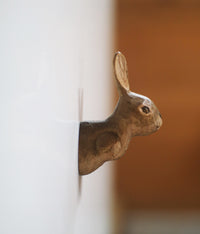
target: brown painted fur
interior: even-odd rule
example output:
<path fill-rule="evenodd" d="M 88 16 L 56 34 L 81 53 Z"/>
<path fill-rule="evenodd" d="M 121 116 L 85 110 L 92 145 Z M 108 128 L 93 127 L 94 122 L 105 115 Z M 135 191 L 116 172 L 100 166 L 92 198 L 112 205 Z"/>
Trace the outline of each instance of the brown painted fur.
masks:
<path fill-rule="evenodd" d="M 80 122 L 79 145 L 79 171 L 80 175 L 85 175 L 92 172 L 102 165 L 106 161 L 118 159 L 124 154 L 132 137 L 135 136 L 148 135 L 158 130 L 162 124 L 161 116 L 157 108 L 151 100 L 144 96 L 134 93 L 129 90 L 128 74 L 127 63 L 124 55 L 119 52 L 117 52 L 114 57 L 114 69 L 118 90 L 120 97 L 117 105 L 112 115 L 105 120 L 100 122 Z"/>

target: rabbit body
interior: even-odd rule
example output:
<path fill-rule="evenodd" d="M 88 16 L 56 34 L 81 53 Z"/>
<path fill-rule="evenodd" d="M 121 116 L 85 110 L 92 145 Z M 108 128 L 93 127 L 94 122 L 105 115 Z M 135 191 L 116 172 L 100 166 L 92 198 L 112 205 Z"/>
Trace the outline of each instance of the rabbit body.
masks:
<path fill-rule="evenodd" d="M 159 111 L 152 101 L 147 97 L 131 92 L 129 88 L 127 66 L 125 58 L 119 51 L 114 58 L 114 68 L 118 89 L 120 96 L 118 103 L 112 115 L 104 121 L 96 122 L 80 122 L 79 143 L 79 172 L 81 176 L 92 172 L 102 165 L 106 161 L 118 159 L 124 154 L 132 137 L 135 136 L 148 135 L 158 130 L 162 124 L 162 119 Z"/>

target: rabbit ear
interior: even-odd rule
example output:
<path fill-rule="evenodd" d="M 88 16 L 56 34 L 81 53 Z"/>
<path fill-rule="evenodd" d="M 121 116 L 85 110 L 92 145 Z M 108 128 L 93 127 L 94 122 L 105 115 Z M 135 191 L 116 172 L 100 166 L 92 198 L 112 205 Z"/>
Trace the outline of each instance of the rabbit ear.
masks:
<path fill-rule="evenodd" d="M 128 71 L 128 69 L 126 59 L 124 55 L 120 52 L 117 52 L 114 57 L 113 64 L 114 62 L 114 69 L 115 77 L 117 82 L 118 88 L 118 92 L 119 90 L 120 95 L 123 95 L 127 93 L 127 91 L 129 91 Z"/>

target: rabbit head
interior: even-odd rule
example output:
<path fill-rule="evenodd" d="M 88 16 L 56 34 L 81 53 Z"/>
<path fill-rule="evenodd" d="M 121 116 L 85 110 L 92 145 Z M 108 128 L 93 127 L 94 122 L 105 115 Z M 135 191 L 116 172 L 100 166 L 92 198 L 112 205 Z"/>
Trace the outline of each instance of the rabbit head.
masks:
<path fill-rule="evenodd" d="M 118 104 L 115 111 L 115 115 L 118 116 L 118 119 L 121 119 L 121 122 L 125 122 L 127 127 L 131 133 L 132 136 L 137 136 L 148 135 L 156 131 L 161 127 L 162 123 L 162 119 L 159 111 L 153 102 L 148 98 L 144 96 L 130 91 L 129 87 L 128 74 L 127 63 L 125 57 L 121 52 L 117 52 L 114 57 L 114 69 L 115 77 L 117 84 L 118 91 L 120 96 Z"/>

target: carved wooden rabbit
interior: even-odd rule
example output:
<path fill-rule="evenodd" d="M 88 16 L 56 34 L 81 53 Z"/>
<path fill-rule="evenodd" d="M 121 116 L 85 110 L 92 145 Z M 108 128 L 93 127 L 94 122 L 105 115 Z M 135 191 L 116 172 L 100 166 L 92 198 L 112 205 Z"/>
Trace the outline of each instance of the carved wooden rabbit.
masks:
<path fill-rule="evenodd" d="M 80 175 L 85 175 L 92 172 L 102 165 L 106 161 L 118 159 L 124 154 L 132 137 L 137 136 L 148 135 L 158 130 L 162 124 L 161 116 L 157 108 L 151 100 L 144 96 L 134 93 L 129 90 L 127 62 L 123 54 L 119 52 L 117 52 L 114 57 L 114 72 L 119 94 L 119 100 L 113 114 L 105 120 L 100 122 L 80 122 L 79 147 L 79 171 Z"/>

